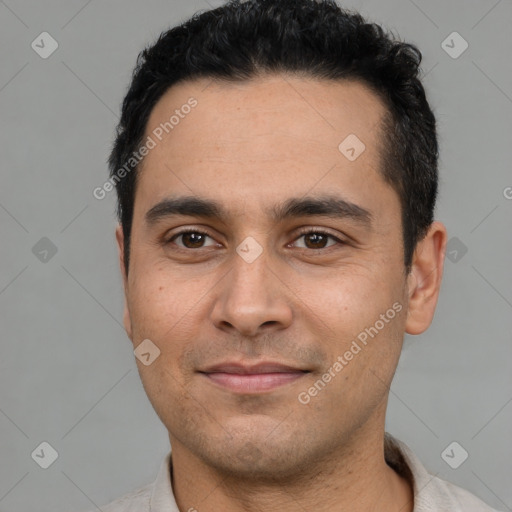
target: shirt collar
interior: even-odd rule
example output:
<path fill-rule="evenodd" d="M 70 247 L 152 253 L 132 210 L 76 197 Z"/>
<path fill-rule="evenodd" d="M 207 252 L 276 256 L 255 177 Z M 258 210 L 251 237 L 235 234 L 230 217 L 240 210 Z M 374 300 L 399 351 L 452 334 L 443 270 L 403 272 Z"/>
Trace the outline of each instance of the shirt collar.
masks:
<path fill-rule="evenodd" d="M 162 462 L 156 479 L 153 488 L 150 499 L 150 512 L 180 512 L 175 500 L 171 482 L 172 482 L 171 477 L 172 466 L 171 459 L 171 450 L 162 461 Z"/>

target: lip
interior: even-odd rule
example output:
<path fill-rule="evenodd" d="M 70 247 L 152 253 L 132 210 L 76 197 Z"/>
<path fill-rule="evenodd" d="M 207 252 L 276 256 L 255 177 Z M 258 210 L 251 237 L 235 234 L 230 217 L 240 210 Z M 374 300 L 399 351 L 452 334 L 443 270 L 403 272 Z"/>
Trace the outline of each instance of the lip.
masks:
<path fill-rule="evenodd" d="M 275 362 L 262 362 L 250 365 L 237 362 L 227 362 L 212 366 L 201 372 L 210 382 L 219 386 L 237 393 L 254 393 L 267 392 L 295 381 L 306 375 L 310 371 Z"/>
<path fill-rule="evenodd" d="M 307 370 L 273 361 L 263 361 L 253 364 L 246 363 L 235 361 L 228 361 L 214 365 L 213 365 L 201 371 L 201 373 L 219 373 L 242 374 L 240 375 L 248 374 L 281 373 L 302 372 Z"/>

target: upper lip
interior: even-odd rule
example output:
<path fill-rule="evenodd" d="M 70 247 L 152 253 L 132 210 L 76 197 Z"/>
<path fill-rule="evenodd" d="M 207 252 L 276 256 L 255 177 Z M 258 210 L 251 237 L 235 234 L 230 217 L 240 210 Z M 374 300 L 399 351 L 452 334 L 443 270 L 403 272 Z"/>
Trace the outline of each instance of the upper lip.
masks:
<path fill-rule="evenodd" d="M 309 371 L 304 369 L 276 362 L 268 361 L 264 361 L 254 364 L 239 362 L 229 361 L 214 365 L 200 371 L 202 373 L 219 373 L 242 374 L 254 374 L 277 373 L 291 373 L 304 372 Z"/>

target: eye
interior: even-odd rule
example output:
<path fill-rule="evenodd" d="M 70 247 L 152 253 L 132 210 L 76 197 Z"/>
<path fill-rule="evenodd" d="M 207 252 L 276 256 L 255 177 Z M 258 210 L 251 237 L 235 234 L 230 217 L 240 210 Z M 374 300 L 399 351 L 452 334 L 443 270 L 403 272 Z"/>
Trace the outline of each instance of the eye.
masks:
<path fill-rule="evenodd" d="M 324 249 L 336 244 L 336 243 L 343 244 L 343 241 L 336 237 L 330 233 L 322 230 L 316 229 L 309 229 L 301 232 L 299 237 L 296 240 L 304 239 L 304 245 L 298 248 L 313 249 Z M 331 244 L 327 246 L 329 239 L 334 242 Z"/>
<path fill-rule="evenodd" d="M 298 238 L 288 246 L 294 246 L 303 249 L 325 249 L 337 244 L 345 244 L 342 240 L 330 233 L 320 229 L 307 229 L 300 232 Z M 200 249 L 205 247 L 220 246 L 207 232 L 199 230 L 195 228 L 190 228 L 174 234 L 165 244 L 174 243 L 181 249 Z M 296 245 L 300 239 L 304 239 L 303 245 Z M 208 238 L 211 242 L 209 244 L 205 243 Z"/>
<path fill-rule="evenodd" d="M 173 235 L 167 242 L 168 243 L 173 242 L 181 238 L 181 244 L 177 243 L 178 247 L 186 249 L 198 249 L 209 246 L 204 244 L 207 238 L 214 242 L 208 245 L 212 246 L 217 244 L 206 232 L 195 229 L 187 229 L 179 232 Z"/>

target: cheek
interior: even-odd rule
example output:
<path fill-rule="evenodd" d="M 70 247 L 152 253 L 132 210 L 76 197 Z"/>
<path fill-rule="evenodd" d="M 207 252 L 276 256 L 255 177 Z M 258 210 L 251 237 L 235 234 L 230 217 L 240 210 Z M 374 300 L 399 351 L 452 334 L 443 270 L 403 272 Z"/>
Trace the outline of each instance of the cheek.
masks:
<path fill-rule="evenodd" d="M 130 289 L 129 309 L 135 347 L 144 339 L 150 339 L 160 349 L 160 355 L 155 363 L 171 371 L 171 376 L 163 374 L 156 377 L 171 386 L 178 381 L 183 385 L 191 377 L 190 364 L 183 360 L 188 350 L 194 347 L 197 341 L 205 337 L 205 331 L 208 327 L 208 317 L 211 305 L 207 291 L 214 289 L 216 281 L 213 277 L 187 278 L 157 267 L 154 271 L 141 273 Z M 141 367 L 143 373 L 150 367 Z M 148 375 L 148 379 L 154 378 Z"/>
<path fill-rule="evenodd" d="M 377 278 L 370 270 L 361 268 L 355 271 L 353 266 L 350 271 L 344 272 L 338 269 L 334 270 L 328 278 L 321 280 L 300 279 L 295 286 L 297 296 L 303 299 L 308 316 L 322 322 L 329 327 L 343 339 L 343 333 L 352 333 L 356 330 L 363 328 L 370 322 L 375 322 L 379 315 L 391 306 L 396 297 L 392 300 L 394 293 L 390 288 L 390 283 Z"/>
<path fill-rule="evenodd" d="M 155 411 L 161 420 L 167 427 L 182 421 L 193 421 L 186 409 L 192 409 L 198 406 L 188 393 L 185 384 L 180 381 L 178 376 L 173 368 L 169 366 L 168 361 L 163 354 L 155 360 L 151 366 L 143 366 L 139 365 L 139 373 L 145 392 Z"/>
<path fill-rule="evenodd" d="M 128 303 L 134 336 L 134 341 L 149 338 L 160 346 L 165 338 L 172 335 L 173 330 L 180 328 L 180 319 L 184 318 L 190 309 L 189 300 L 186 293 L 188 288 L 180 286 L 172 286 L 171 280 L 159 269 L 153 272 L 145 271 L 130 285 L 129 299 Z"/>
<path fill-rule="evenodd" d="M 328 354 L 329 364 L 334 364 L 341 355 L 343 359 L 343 369 L 339 374 L 342 378 L 336 379 L 339 385 L 343 379 L 358 380 L 373 372 L 387 382 L 399 356 L 402 343 L 406 309 L 399 282 L 388 275 L 377 279 L 373 273 L 361 271 L 356 275 L 352 273 L 331 279 L 313 287 L 304 288 L 299 295 L 307 298 L 308 308 L 303 309 L 309 323 L 308 329 L 323 345 Z"/>

